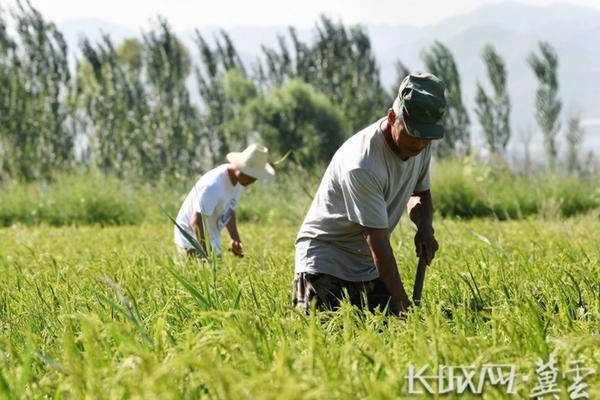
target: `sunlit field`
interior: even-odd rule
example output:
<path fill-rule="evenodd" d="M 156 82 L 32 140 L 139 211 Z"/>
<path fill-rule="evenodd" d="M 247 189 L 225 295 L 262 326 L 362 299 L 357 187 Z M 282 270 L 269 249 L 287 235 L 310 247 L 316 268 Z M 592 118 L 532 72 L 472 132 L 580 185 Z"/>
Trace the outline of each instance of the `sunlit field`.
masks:
<path fill-rule="evenodd" d="M 436 379 L 429 379 L 433 394 L 408 372 L 428 367 L 423 375 L 437 375 L 439 366 L 461 366 L 477 372 L 472 385 L 462 389 L 468 398 L 477 396 L 480 374 L 491 364 L 513 368 L 514 382 L 491 384 L 488 378 L 481 390 L 484 398 L 528 398 L 537 388 L 536 361 L 556 359 L 557 386 L 562 398 L 569 398 L 569 369 L 574 361 L 596 373 L 584 378 L 590 398 L 600 397 L 598 374 L 600 369 L 600 222 L 595 214 L 561 220 L 532 219 L 519 221 L 473 220 L 469 222 L 438 218 L 435 225 L 441 248 L 427 274 L 422 305 L 405 320 L 359 312 L 346 303 L 337 312 L 303 316 L 291 307 L 291 282 L 293 278 L 293 242 L 298 226 L 290 222 L 242 223 L 240 229 L 247 256 L 240 260 L 229 254 L 213 263 L 178 260 L 171 244 L 172 228 L 168 221 L 129 227 L 26 227 L 19 225 L 0 230 L 0 398 L 99 399 L 103 398 L 218 399 L 262 398 L 291 399 L 405 398 L 420 391 L 420 396 L 435 397 L 442 391 Z M 392 242 L 405 284 L 411 289 L 416 267 L 410 223 L 404 221 L 393 235 Z M 459 394 L 456 385 L 449 395 Z"/>
<path fill-rule="evenodd" d="M 498 1 L 424 2 L 392 7 L 362 2 L 244 2 L 142 1 L 100 2 L 0 0 L 0 400 L 306 399 L 327 400 L 433 398 L 438 399 L 600 399 L 600 123 L 598 43 L 600 21 L 599 0 Z M 403 316 L 388 316 L 387 310 L 361 311 L 344 298 L 336 311 L 303 313 L 292 306 L 295 237 L 324 177 L 322 188 L 340 192 L 368 214 L 381 215 L 377 195 L 396 202 L 425 182 L 423 163 L 429 163 L 435 234 L 441 247 L 426 273 L 422 302 Z M 175 250 L 172 224 L 179 211 L 199 233 L 199 214 L 240 233 L 246 257 L 238 258 L 226 250 L 230 237 L 223 231 L 223 258 L 189 259 Z M 414 249 L 415 228 L 405 215 L 390 240 L 408 296 L 412 296 L 418 261 Z M 374 234 L 370 246 L 386 270 L 390 251 L 382 235 Z M 424 201 L 420 232 L 429 239 L 429 201 Z M 228 220 L 240 189 L 251 177 L 235 212 L 236 221 Z M 208 172 L 228 162 L 226 181 Z M 353 177 L 355 169 L 378 181 L 373 186 Z M 338 216 L 353 213 L 323 204 Z M 398 279 L 392 273 L 387 285 L 395 290 Z M 405 162 L 430 145 L 424 157 Z"/>

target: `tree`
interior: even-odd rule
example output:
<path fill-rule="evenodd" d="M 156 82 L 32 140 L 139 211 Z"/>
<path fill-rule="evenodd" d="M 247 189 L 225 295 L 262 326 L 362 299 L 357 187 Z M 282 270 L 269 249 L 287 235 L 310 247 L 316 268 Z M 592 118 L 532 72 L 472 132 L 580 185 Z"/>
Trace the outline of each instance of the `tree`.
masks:
<path fill-rule="evenodd" d="M 397 60 L 394 66 L 395 66 L 396 76 L 395 83 L 390 87 L 389 92 L 389 96 L 392 102 L 394 101 L 397 96 L 400 85 L 406 76 L 410 75 L 410 70 L 405 66 L 401 60 Z"/>
<path fill-rule="evenodd" d="M 238 69 L 232 69 L 225 74 L 224 81 L 225 110 L 226 118 L 224 123 L 223 132 L 227 142 L 232 148 L 241 149 L 247 147 L 248 143 L 248 135 L 252 129 L 252 121 L 251 117 L 246 111 L 246 105 L 258 96 L 258 92 L 254 83 L 250 80 Z"/>
<path fill-rule="evenodd" d="M 488 148 L 492 154 L 499 153 L 505 153 L 506 147 L 510 138 L 510 102 L 506 87 L 506 78 L 507 74 L 504 62 L 491 45 L 486 45 L 483 50 L 482 57 L 486 65 L 488 75 L 494 91 L 493 97 L 487 94 L 479 82 L 477 83 L 476 106 L 475 111 L 478 117 L 483 130 Z"/>
<path fill-rule="evenodd" d="M 274 154 L 281 156 L 292 150 L 296 160 L 306 166 L 310 166 L 316 163 L 329 161 L 344 139 L 344 134 L 347 130 L 346 121 L 341 113 L 326 96 L 318 92 L 311 86 L 299 80 L 292 80 L 281 87 L 273 89 L 262 98 L 257 98 L 248 104 L 246 112 L 254 117 L 253 125 L 258 131 L 267 145 L 273 150 Z"/>
<path fill-rule="evenodd" d="M 83 58 L 78 67 L 76 84 L 80 92 L 79 104 L 84 114 L 82 118 L 87 120 L 88 129 L 86 133 L 89 150 L 89 162 L 105 173 L 113 172 L 120 175 L 128 171 L 137 170 L 143 173 L 151 171 L 144 171 L 144 165 L 150 165 L 156 161 L 150 154 L 153 140 L 146 129 L 149 122 L 150 107 L 146 90 L 140 74 L 131 72 L 128 68 L 129 64 L 121 62 L 110 37 L 104 34 L 100 42 L 93 44 L 87 39 L 82 40 L 81 47 Z"/>
<path fill-rule="evenodd" d="M 556 136 L 560 128 L 560 124 L 559 120 L 562 104 L 558 97 L 558 90 L 559 86 L 557 77 L 558 57 L 555 51 L 549 43 L 540 41 L 539 46 L 540 55 L 531 52 L 527 60 L 538 80 L 539 84 L 536 94 L 536 119 L 544 137 L 544 146 L 550 170 L 554 171 L 556 167 L 557 149 L 556 140 Z"/>
<path fill-rule="evenodd" d="M 531 155 L 530 151 L 531 141 L 533 135 L 530 127 L 520 130 L 520 135 L 519 135 L 521 142 L 523 146 L 523 152 L 524 160 L 523 158 L 524 165 L 524 169 L 527 173 L 531 171 L 532 164 L 531 161 Z"/>
<path fill-rule="evenodd" d="M 469 119 L 466 110 L 462 101 L 460 82 L 460 77 L 453 56 L 448 48 L 436 40 L 431 47 L 423 52 L 421 56 L 426 66 L 427 70 L 437 76 L 446 84 L 447 92 L 447 109 L 442 120 L 445 130 L 445 136 L 443 140 L 436 141 L 434 147 L 434 151 L 437 156 L 441 158 L 458 153 L 464 153 L 470 151 Z"/>
<path fill-rule="evenodd" d="M 388 97 L 380 82 L 379 71 L 367 32 L 360 26 L 345 27 L 342 23 L 336 23 L 323 15 L 316 26 L 315 40 L 309 44 L 300 41 L 293 27 L 289 29 L 291 49 L 283 36 L 278 37 L 278 49 L 263 47 L 264 60 L 257 70 L 258 79 L 262 87 L 267 89 L 279 86 L 292 79 L 299 79 L 310 84 L 318 91 L 326 95 L 344 114 L 350 122 L 350 132 L 354 132 L 370 123 L 376 118 L 384 114 L 386 109 L 390 104 Z"/>
<path fill-rule="evenodd" d="M 227 73 L 232 70 L 237 70 L 242 77 L 246 76 L 245 68 L 228 34 L 224 31 L 220 31 L 220 36 L 215 39 L 215 48 L 211 47 L 197 29 L 195 40 L 199 51 L 201 65 L 196 67 L 195 72 L 199 92 L 203 102 L 202 119 L 207 138 L 205 141 L 207 152 L 211 159 L 213 165 L 224 158 L 230 150 L 230 145 L 225 129 L 229 117 L 230 119 L 228 102 L 225 91 L 225 81 Z"/>
<path fill-rule="evenodd" d="M 199 146 L 202 134 L 198 124 L 198 112 L 191 102 L 189 92 L 186 86 L 186 82 L 191 70 L 191 61 L 188 50 L 175 35 L 166 20 L 159 18 L 157 25 L 151 30 L 143 35 L 143 57 L 149 92 L 149 103 L 151 111 L 149 117 L 152 127 L 151 136 L 145 136 L 153 139 L 145 152 L 150 155 L 153 163 L 145 165 L 145 169 L 153 175 L 167 174 L 174 175 L 187 173 L 198 170 L 202 157 Z"/>
<path fill-rule="evenodd" d="M 134 73 L 138 73 L 142 70 L 143 62 L 142 58 L 143 52 L 142 43 L 136 38 L 125 38 L 120 44 L 117 48 L 116 51 L 119 62 Z"/>
<path fill-rule="evenodd" d="M 3 16 L 3 11 L 0 7 L 0 181 L 8 178 L 11 172 L 11 156 L 9 148 L 9 136 L 3 127 L 9 126 L 12 117 L 11 108 L 12 101 L 11 90 L 12 75 L 16 44 L 13 39 L 9 35 L 7 29 L 7 23 Z"/>
<path fill-rule="evenodd" d="M 128 172 L 133 172 L 152 178 L 168 175 L 185 175 L 196 172 L 200 169 L 202 158 L 198 153 L 202 132 L 199 128 L 197 110 L 191 103 L 186 84 L 191 68 L 191 62 L 188 51 L 173 33 L 166 21 L 159 19 L 153 29 L 143 34 L 143 40 L 125 39 L 116 50 L 109 36 L 105 36 L 95 45 L 84 39 L 82 43 L 83 61 L 78 65 L 77 84 L 81 93 L 80 105 L 85 112 L 84 119 L 88 121 L 90 161 L 104 171 L 121 175 Z"/>
<path fill-rule="evenodd" d="M 581 170 L 581 166 L 578 160 L 578 156 L 582 139 L 584 135 L 584 132 L 580 125 L 580 116 L 576 114 L 569 118 L 566 135 L 567 148 L 566 161 L 566 168 L 568 172 L 572 174 Z"/>
<path fill-rule="evenodd" d="M 6 24 L 0 15 L 0 80 L 2 87 L 0 94 L 0 154 L 4 154 L 1 167 L 5 174 L 14 178 L 29 180 L 40 178 L 50 178 L 53 171 L 69 168 L 74 162 L 74 132 L 70 131 L 66 122 L 72 111 L 70 107 L 70 83 L 71 77 L 67 60 L 67 47 L 63 35 L 57 30 L 55 25 L 46 21 L 39 12 L 29 4 L 18 1 L 14 16 L 16 39 L 10 37 L 6 28 Z"/>

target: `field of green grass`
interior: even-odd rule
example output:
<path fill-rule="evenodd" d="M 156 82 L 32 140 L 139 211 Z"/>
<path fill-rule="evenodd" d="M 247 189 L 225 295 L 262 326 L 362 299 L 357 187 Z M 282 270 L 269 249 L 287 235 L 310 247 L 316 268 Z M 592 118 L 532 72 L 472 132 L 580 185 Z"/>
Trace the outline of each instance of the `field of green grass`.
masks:
<path fill-rule="evenodd" d="M 117 177 L 103 175 L 96 171 L 82 170 L 59 176 L 48 182 L 17 183 L 0 181 L 0 227 L 7 227 L 15 224 L 36 225 L 43 223 L 54 226 L 75 225 L 135 225 L 145 222 L 160 223 L 165 221 L 164 209 L 173 216 L 195 181 L 194 177 L 181 177 L 151 181 L 138 177 Z M 583 215 L 600 209 L 600 176 L 580 177 L 550 173 L 542 170 L 525 173 L 511 169 L 507 166 L 490 164 L 470 158 L 443 161 L 432 166 L 432 192 L 436 210 L 441 216 L 465 219 L 487 217 L 502 220 L 522 219 L 534 216 L 553 219 Z M 245 196 L 238 214 L 243 222 L 279 223 L 283 222 L 298 225 L 302 219 L 321 179 L 325 166 L 309 170 L 293 165 L 285 165 L 278 171 L 276 180 L 254 184 Z"/>
<path fill-rule="evenodd" d="M 172 228 L 167 221 L 115 227 L 83 226 L 63 227 L 14 225 L 0 230 L 0 398 L 113 399 L 248 399 L 253 398 L 294 399 L 409 398 L 408 366 L 418 369 L 429 365 L 426 375 L 436 375 L 438 366 L 471 366 L 479 374 L 487 363 L 515 366 L 514 396 L 507 394 L 507 385 L 484 386 L 483 398 L 528 398 L 537 386 L 536 360 L 555 357 L 561 398 L 568 398 L 568 363 L 578 360 L 596 373 L 585 378 L 590 398 L 600 398 L 600 223 L 596 214 L 561 220 L 530 219 L 501 222 L 493 219 L 462 221 L 438 218 L 435 225 L 441 248 L 427 275 L 422 306 L 403 321 L 382 315 L 359 313 L 346 303 L 338 312 L 304 316 L 291 308 L 291 282 L 293 278 L 293 241 L 299 221 L 267 220 L 261 222 L 246 221 L 239 226 L 247 255 L 241 260 L 227 254 L 215 264 L 177 261 L 171 242 Z M 411 289 L 416 266 L 412 241 L 413 229 L 405 220 L 394 233 L 392 242 L 404 281 Z M 482 398 L 472 394 L 459 398 Z M 426 391 L 421 384 L 414 390 Z"/>

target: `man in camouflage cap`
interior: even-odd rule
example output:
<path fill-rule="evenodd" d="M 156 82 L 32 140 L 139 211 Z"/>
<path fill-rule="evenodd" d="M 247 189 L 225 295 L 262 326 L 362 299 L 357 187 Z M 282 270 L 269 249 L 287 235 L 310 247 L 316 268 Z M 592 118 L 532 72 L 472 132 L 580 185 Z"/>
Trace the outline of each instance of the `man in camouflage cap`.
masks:
<path fill-rule="evenodd" d="M 402 81 L 397 97 L 386 116 L 352 136 L 337 150 L 326 171 L 296 239 L 295 274 L 293 285 L 293 301 L 296 306 L 309 313 L 313 303 L 320 310 L 335 310 L 339 305 L 340 299 L 347 295 L 350 303 L 373 310 L 377 308 L 399 315 L 409 310 L 412 305 L 402 283 L 389 239 L 405 208 L 417 228 L 415 243 L 417 255 L 425 252 L 427 264 L 431 263 L 438 248 L 432 225 L 433 210 L 430 189 L 429 167 L 431 155 L 430 143 L 443 137 L 444 129 L 440 122 L 446 108 L 445 86 L 440 79 L 430 73 L 412 73 Z"/>

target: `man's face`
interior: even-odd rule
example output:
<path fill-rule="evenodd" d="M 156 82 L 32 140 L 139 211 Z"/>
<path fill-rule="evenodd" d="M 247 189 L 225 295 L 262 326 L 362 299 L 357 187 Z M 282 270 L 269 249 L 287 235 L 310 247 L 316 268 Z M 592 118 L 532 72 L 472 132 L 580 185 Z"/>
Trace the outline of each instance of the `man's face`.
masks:
<path fill-rule="evenodd" d="M 428 139 L 421 139 L 413 137 L 409 135 L 403 120 L 400 116 L 394 121 L 393 127 L 396 131 L 394 136 L 397 138 L 397 142 L 400 152 L 400 157 L 404 160 L 417 155 L 427 147 L 432 141 Z"/>
<path fill-rule="evenodd" d="M 255 182 L 257 179 L 248 175 L 247 175 L 240 171 L 238 178 L 238 182 L 243 186 L 246 187 Z"/>

